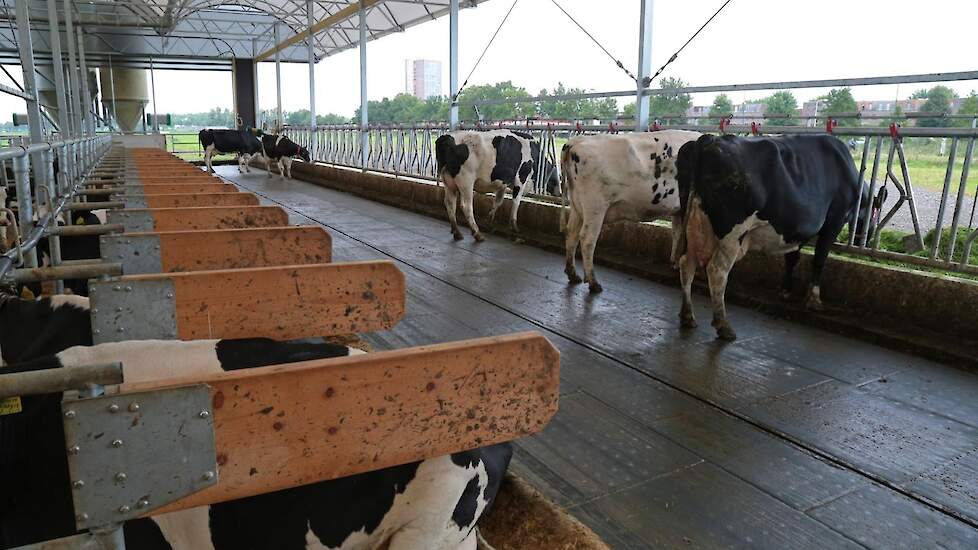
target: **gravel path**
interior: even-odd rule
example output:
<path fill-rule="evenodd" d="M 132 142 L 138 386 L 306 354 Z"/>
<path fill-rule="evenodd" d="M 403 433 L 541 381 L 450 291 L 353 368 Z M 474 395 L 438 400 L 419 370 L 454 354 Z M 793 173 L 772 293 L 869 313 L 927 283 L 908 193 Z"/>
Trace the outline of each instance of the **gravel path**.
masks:
<path fill-rule="evenodd" d="M 935 226 L 939 210 L 941 198 L 940 192 L 922 188 L 915 188 L 914 193 L 922 234 L 926 233 Z M 914 231 L 908 203 L 904 203 L 889 224 L 887 228 L 910 232 Z M 967 227 L 971 216 L 974 197 L 966 195 L 964 201 L 959 225 Z M 948 198 L 943 227 L 949 227 L 952 219 L 956 195 L 952 195 Z M 884 206 L 884 215 L 896 202 L 896 189 L 890 186 L 890 193 L 887 202 Z M 978 222 L 978 211 L 976 211 L 975 219 L 971 226 L 975 227 Z"/>

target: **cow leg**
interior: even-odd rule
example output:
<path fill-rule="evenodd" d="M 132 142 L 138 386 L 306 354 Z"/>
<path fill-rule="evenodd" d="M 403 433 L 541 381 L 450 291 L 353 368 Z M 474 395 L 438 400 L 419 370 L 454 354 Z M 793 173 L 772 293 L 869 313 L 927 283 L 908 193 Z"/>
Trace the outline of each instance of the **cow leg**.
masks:
<path fill-rule="evenodd" d="M 794 250 L 796 251 L 788 252 L 785 256 L 785 268 L 781 291 L 780 293 L 782 298 L 786 300 L 790 298 L 793 290 L 793 273 L 800 258 L 800 250 Z"/>
<path fill-rule="evenodd" d="M 243 162 L 243 155 L 239 153 L 236 158 L 238 166 L 239 173 L 244 173 Z"/>
<path fill-rule="evenodd" d="M 672 243 L 670 261 L 673 267 L 676 267 L 681 260 L 679 256 L 679 245 L 681 240 L 682 232 L 685 230 L 683 217 L 677 213 L 671 216 L 671 235 Z"/>
<path fill-rule="evenodd" d="M 481 232 L 476 222 L 474 215 L 474 208 L 473 204 L 474 198 L 474 191 L 471 185 L 458 186 L 461 202 L 461 207 L 474 238 L 478 242 L 482 242 L 486 239 Z"/>
<path fill-rule="evenodd" d="M 285 179 L 285 175 L 283 158 L 279 158 L 277 162 L 277 166 L 280 176 L 281 179 Z"/>
<path fill-rule="evenodd" d="M 729 273 L 738 256 L 739 245 L 738 238 L 731 241 L 725 239 L 719 243 L 719 246 L 707 265 L 708 280 L 713 308 L 713 317 L 712 326 L 716 329 L 718 337 L 723 340 L 732 341 L 736 339 L 736 334 L 730 325 L 726 316 L 724 295 Z"/>
<path fill-rule="evenodd" d="M 695 328 L 697 325 L 692 305 L 691 290 L 696 271 L 696 260 L 694 256 L 690 254 L 684 254 L 679 260 L 679 266 L 681 283 L 683 296 L 680 318 L 682 328 Z"/>
<path fill-rule="evenodd" d="M 252 159 L 252 155 L 241 155 L 244 159 L 244 167 L 246 172 L 250 174 L 250 163 Z"/>
<path fill-rule="evenodd" d="M 574 205 L 571 205 L 569 216 L 565 230 L 565 251 L 566 259 L 565 272 L 568 278 L 570 284 L 578 284 L 583 281 L 578 275 L 575 268 L 575 261 L 578 244 L 580 240 L 580 235 L 583 222 L 580 212 Z"/>
<path fill-rule="evenodd" d="M 489 214 L 489 222 L 493 223 L 497 209 L 502 205 L 504 201 L 506 188 L 502 187 L 496 191 L 494 198 L 494 202 Z"/>
<path fill-rule="evenodd" d="M 601 209 L 597 211 L 585 212 L 582 231 L 581 244 L 582 256 L 584 267 L 585 279 L 589 284 L 589 291 L 592 293 L 598 293 L 602 292 L 603 288 L 597 280 L 594 272 L 593 259 L 596 246 L 607 210 Z"/>
<path fill-rule="evenodd" d="M 454 240 L 458 241 L 463 239 L 463 236 L 459 229 L 457 222 L 457 201 L 459 196 L 458 189 L 454 184 L 450 185 L 446 183 L 445 190 L 444 202 L 450 223 Z"/>
<path fill-rule="evenodd" d="M 271 177 L 272 175 L 270 171 L 270 160 L 267 155 L 263 157 L 264 159 L 265 168 L 267 177 Z"/>
<path fill-rule="evenodd" d="M 283 160 L 287 174 L 287 179 L 292 180 L 292 176 L 291 169 L 293 161 L 293 157 L 288 157 Z"/>
<path fill-rule="evenodd" d="M 214 173 L 214 170 L 212 166 L 212 157 L 215 149 L 213 145 L 209 145 L 204 152 L 204 158 L 205 164 L 209 173 Z"/>
<path fill-rule="evenodd" d="M 516 189 L 513 199 L 510 216 L 510 227 L 513 232 L 518 233 L 519 231 L 517 221 L 518 212 L 521 201 L 528 185 L 525 184 Z"/>
<path fill-rule="evenodd" d="M 820 297 L 820 282 L 822 271 L 828 255 L 829 250 L 833 242 L 835 237 L 841 229 L 841 225 L 833 231 L 824 229 L 817 239 L 814 253 L 811 285 L 805 305 L 806 309 L 814 311 L 821 311 L 824 309 Z"/>

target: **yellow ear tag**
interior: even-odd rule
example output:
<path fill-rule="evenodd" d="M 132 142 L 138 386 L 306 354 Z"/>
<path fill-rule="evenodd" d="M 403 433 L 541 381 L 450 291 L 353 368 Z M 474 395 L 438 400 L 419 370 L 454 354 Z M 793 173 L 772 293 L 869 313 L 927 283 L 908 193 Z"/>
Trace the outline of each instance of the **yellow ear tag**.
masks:
<path fill-rule="evenodd" d="M 22 412 L 22 405 L 20 397 L 0 398 L 0 416 L 15 414 Z"/>
<path fill-rule="evenodd" d="M 20 297 L 25 300 L 32 300 L 37 299 L 35 295 L 28 287 L 23 287 L 20 294 Z"/>
<path fill-rule="evenodd" d="M 85 219 L 82 217 L 78 217 L 75 223 L 75 225 L 85 225 Z"/>

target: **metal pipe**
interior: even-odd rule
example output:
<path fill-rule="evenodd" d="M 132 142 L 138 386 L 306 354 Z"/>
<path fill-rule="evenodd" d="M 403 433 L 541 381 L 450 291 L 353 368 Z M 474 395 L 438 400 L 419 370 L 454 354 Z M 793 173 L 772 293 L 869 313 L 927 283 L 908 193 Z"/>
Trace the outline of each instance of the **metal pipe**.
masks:
<path fill-rule="evenodd" d="M 26 154 L 13 159 L 13 171 L 17 190 L 18 220 L 22 234 L 28 234 L 33 228 L 33 209 L 31 188 L 29 179 L 30 161 Z M 24 252 L 24 264 L 29 267 L 37 267 L 38 263 L 36 250 L 32 247 Z"/>
<path fill-rule="evenodd" d="M 101 224 L 98 225 L 61 226 L 49 229 L 46 233 L 52 235 L 57 235 L 67 237 L 101 235 L 115 233 L 121 233 L 125 231 L 124 224 Z"/>
<path fill-rule="evenodd" d="M 53 227 L 57 225 L 57 218 L 53 215 L 54 203 L 58 196 L 53 163 L 54 157 L 53 151 L 49 150 L 43 153 L 44 162 L 44 166 L 47 176 L 47 182 L 46 187 L 38 187 L 38 189 L 46 189 L 49 202 L 49 211 L 53 211 L 50 219 L 50 223 Z M 57 236 L 51 236 L 48 241 L 49 245 L 49 257 L 51 265 L 55 267 L 61 265 L 62 261 L 60 244 L 60 238 Z M 63 281 L 59 280 L 55 284 L 55 294 L 61 294 L 64 290 Z"/>
<path fill-rule="evenodd" d="M 37 90 L 32 38 L 30 31 L 29 0 L 16 0 L 16 9 L 17 32 L 25 92 L 29 97 L 26 99 L 30 138 L 32 143 L 40 143 L 43 139 L 42 124 Z M 43 166 L 40 151 L 32 156 L 31 161 L 35 167 Z M 44 184 L 44 174 L 39 170 L 35 170 L 35 182 L 39 185 Z"/>
<path fill-rule="evenodd" d="M 68 265 L 56 267 L 39 267 L 13 270 L 12 277 L 16 283 L 38 282 L 61 279 L 88 279 L 106 276 L 122 276 L 122 263 L 102 263 L 98 264 Z"/>
<path fill-rule="evenodd" d="M 315 130 L 317 125 L 316 113 L 315 90 L 315 66 L 316 62 L 315 55 L 315 33 L 310 33 L 307 41 L 309 73 L 309 93 L 310 117 L 311 139 L 309 149 L 313 159 L 317 157 L 316 144 L 316 134 Z M 311 28 L 314 24 L 314 9 L 315 3 L 311 0 L 307 0 L 306 5 L 308 25 Z"/>
<path fill-rule="evenodd" d="M 112 56 L 109 56 L 108 63 L 109 61 L 109 72 L 110 92 L 112 95 L 111 107 L 112 105 L 112 118 L 115 122 L 117 129 L 121 132 L 121 127 L 118 123 L 117 112 L 117 108 L 114 75 L 112 60 Z"/>
<path fill-rule="evenodd" d="M 66 92 L 60 38 L 60 25 L 57 13 L 57 0 L 47 0 L 50 34 L 50 44 L 56 92 L 56 98 L 58 110 L 59 131 L 62 138 L 70 135 L 70 124 L 67 109 Z"/>
<path fill-rule="evenodd" d="M 280 132 L 284 124 L 282 106 L 281 66 L 280 57 L 280 52 L 276 49 L 275 58 L 275 70 L 277 115 L 275 132 Z M 280 40 L 280 24 L 276 22 L 273 26 L 274 38 L 276 45 Z"/>
<path fill-rule="evenodd" d="M 935 231 L 929 257 L 936 260 L 937 253 L 942 236 L 943 225 L 950 188 L 956 157 L 956 152 L 959 142 L 959 138 L 953 138 L 949 154 L 944 182 L 939 209 L 935 226 Z"/>
<path fill-rule="evenodd" d="M 121 363 L 66 367 L 0 374 L 0 398 L 15 397 L 58 393 L 70 390 L 76 390 L 89 384 L 106 385 L 122 384 L 123 380 L 123 368 Z"/>
<path fill-rule="evenodd" d="M 94 120 L 91 113 L 91 109 L 93 99 L 90 91 L 87 65 L 84 46 L 84 33 L 82 28 L 79 28 L 76 36 L 78 45 L 79 65 L 79 73 L 81 92 L 81 113 L 84 121 L 83 134 L 88 135 L 94 135 L 95 131 Z M 85 143 L 82 144 L 84 162 L 82 166 L 86 169 L 90 166 L 87 161 L 87 157 L 88 151 Z"/>
<path fill-rule="evenodd" d="M 151 95 L 153 104 L 153 134 L 159 134 L 158 114 L 155 90 L 155 69 L 153 59 L 151 56 L 150 61 L 151 91 Z"/>
<path fill-rule="evenodd" d="M 870 187 L 869 200 L 872 201 L 875 196 L 877 187 L 877 179 L 880 160 L 883 137 L 879 136 L 876 141 Z M 872 212 L 872 207 L 866 209 L 866 213 L 864 217 L 864 233 L 860 239 L 859 245 L 864 247 L 868 245 L 868 241 Z"/>
<path fill-rule="evenodd" d="M 639 35 L 639 46 L 636 97 L 636 125 L 635 130 L 643 132 L 649 130 L 649 96 L 644 92 L 649 84 L 651 69 L 651 48 L 653 13 L 653 0 L 640 0 Z"/>
<path fill-rule="evenodd" d="M 369 128 L 367 76 L 367 39 L 366 10 L 361 2 L 359 10 L 359 46 L 360 68 L 360 100 L 361 104 L 360 121 L 360 128 L 361 169 L 366 171 L 369 159 Z"/>
<path fill-rule="evenodd" d="M 970 165 L 973 158 L 975 138 L 971 138 L 966 149 L 962 171 L 954 213 L 952 218 L 947 259 L 949 263 L 953 262 L 954 249 L 957 239 L 957 231 L 963 206 L 969 172 Z"/>
<path fill-rule="evenodd" d="M 458 128 L 459 120 L 459 111 L 458 98 L 455 96 L 459 93 L 458 86 L 458 32 L 459 0 L 450 0 L 450 5 L 449 50 L 449 96 L 452 100 L 449 113 L 449 124 L 451 129 L 454 130 Z"/>

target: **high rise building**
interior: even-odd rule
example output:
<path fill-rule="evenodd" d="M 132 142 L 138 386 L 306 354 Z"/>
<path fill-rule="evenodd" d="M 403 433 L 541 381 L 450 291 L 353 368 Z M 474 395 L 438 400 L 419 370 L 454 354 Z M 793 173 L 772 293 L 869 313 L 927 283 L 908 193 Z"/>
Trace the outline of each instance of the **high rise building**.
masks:
<path fill-rule="evenodd" d="M 405 60 L 405 92 L 424 100 L 430 97 L 442 95 L 441 74 L 441 62 L 436 60 L 417 59 L 417 60 Z"/>

